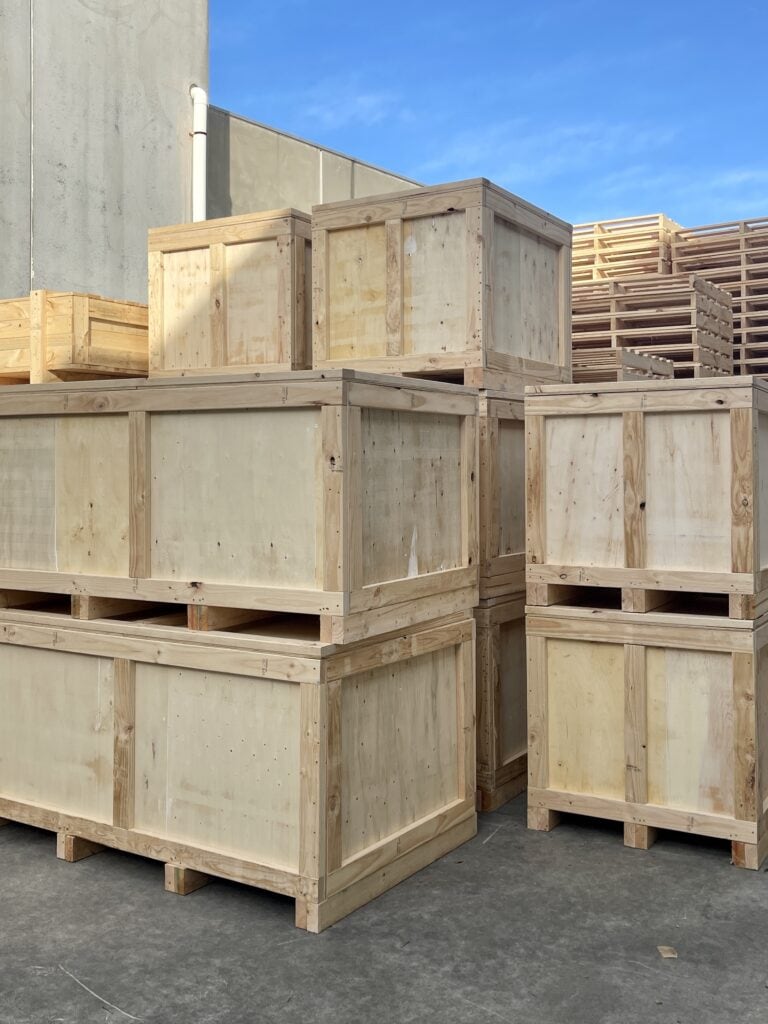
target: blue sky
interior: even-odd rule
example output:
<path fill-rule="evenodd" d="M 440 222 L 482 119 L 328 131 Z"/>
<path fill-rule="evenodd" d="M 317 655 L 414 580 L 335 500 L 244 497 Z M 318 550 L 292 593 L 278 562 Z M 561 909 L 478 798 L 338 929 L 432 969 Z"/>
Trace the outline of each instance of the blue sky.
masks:
<path fill-rule="evenodd" d="M 482 175 L 573 222 L 663 211 L 686 226 L 768 214 L 768 143 L 764 54 L 768 29 L 768 4 L 763 0 L 725 5 L 702 0 L 645 0 L 640 4 L 603 0 L 556 0 L 468 3 L 339 2 L 210 0 L 211 61 L 210 94 L 212 103 L 429 184 Z"/>

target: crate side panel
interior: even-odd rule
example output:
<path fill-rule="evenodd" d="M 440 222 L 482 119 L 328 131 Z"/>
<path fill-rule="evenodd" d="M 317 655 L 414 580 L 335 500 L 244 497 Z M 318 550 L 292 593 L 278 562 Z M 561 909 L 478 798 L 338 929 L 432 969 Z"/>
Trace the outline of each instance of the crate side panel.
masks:
<path fill-rule="evenodd" d="M 75 572 L 99 575 L 128 575 L 129 463 L 128 417 L 115 415 L 59 417 L 56 421 L 55 494 L 57 567 L 60 572 Z"/>
<path fill-rule="evenodd" d="M 341 734 L 342 758 L 342 858 L 348 858 L 459 798 L 457 715 L 457 658 L 454 646 L 350 676 L 342 682 Z"/>
<path fill-rule="evenodd" d="M 320 411 L 316 409 L 274 409 L 156 414 L 152 416 L 151 444 L 152 476 L 151 524 L 153 577 L 174 578 L 208 582 L 315 587 L 317 516 L 316 491 L 320 444 Z"/>
<path fill-rule="evenodd" d="M 554 416 L 546 418 L 546 452 L 544 489 L 546 508 L 546 544 L 545 561 L 553 564 L 619 567 L 624 565 L 624 521 L 622 425 L 621 416 Z"/>
<path fill-rule="evenodd" d="M 493 350 L 514 357 L 522 357 L 557 366 L 560 360 L 560 307 L 563 301 L 559 284 L 559 250 L 556 246 L 497 217 L 494 226 L 492 307 L 493 311 Z"/>
<path fill-rule="evenodd" d="M 549 787 L 558 790 L 624 800 L 624 648 L 622 644 L 594 643 L 589 641 L 547 639 L 546 658 L 549 758 Z"/>
<path fill-rule="evenodd" d="M 759 563 L 762 569 L 768 567 L 768 415 L 759 413 L 758 424 L 758 440 L 759 460 L 758 483 L 759 490 L 756 496 L 758 500 L 758 531 Z"/>
<path fill-rule="evenodd" d="M 698 411 L 647 414 L 645 418 L 646 455 L 646 502 L 647 566 L 651 568 L 686 569 L 731 572 L 731 461 L 729 412 Z"/>
<path fill-rule="evenodd" d="M 465 351 L 468 345 L 467 332 L 467 289 L 466 214 L 462 211 L 403 221 L 403 319 L 404 349 L 407 354 L 422 354 L 426 355 Z"/>
<path fill-rule="evenodd" d="M 648 745 L 648 798 L 650 803 L 679 809 L 732 816 L 734 812 L 734 727 L 731 655 L 727 653 L 707 652 L 649 647 L 646 652 Z"/>
<path fill-rule="evenodd" d="M 53 418 L 28 417 L 20 419 L 3 418 L 0 422 L 0 556 L 1 567 L 49 570 L 56 570 L 55 527 L 55 422 Z"/>
<path fill-rule="evenodd" d="M 327 240 L 327 288 L 328 314 L 327 321 L 329 345 L 328 356 L 329 360 L 385 358 L 387 354 L 386 303 L 386 230 L 383 223 L 328 232 Z"/>
<path fill-rule="evenodd" d="M 758 814 L 763 813 L 768 809 L 768 646 L 763 642 L 763 646 L 758 646 L 756 661 L 756 687 L 755 698 L 757 747 L 756 751 L 757 763 L 758 797 L 757 806 Z"/>
<path fill-rule="evenodd" d="M 278 249 L 274 239 L 254 242 L 226 245 L 225 250 L 227 365 L 265 364 L 278 362 L 279 346 L 278 313 Z"/>
<path fill-rule="evenodd" d="M 2 644 L 0 652 L 0 792 L 4 798 L 48 807 L 57 811 L 108 823 L 112 821 L 113 777 L 113 665 L 112 660 L 83 655 Z"/>
<path fill-rule="evenodd" d="M 167 370 L 213 366 L 210 307 L 210 250 L 205 248 L 163 254 L 162 342 L 163 346 L 163 368 Z"/>
<path fill-rule="evenodd" d="M 525 428 L 522 420 L 507 420 L 499 418 L 498 423 L 498 452 L 500 555 L 519 553 L 525 551 Z"/>
<path fill-rule="evenodd" d="M 167 838 L 286 868 L 297 869 L 299 837 L 299 709 L 300 687 L 295 684 L 140 663 L 136 671 L 135 827 Z"/>
<path fill-rule="evenodd" d="M 525 623 L 523 617 L 500 624 L 499 630 L 500 674 L 500 706 L 501 710 L 500 733 L 502 762 L 506 763 L 526 753 L 527 748 Z"/>
<path fill-rule="evenodd" d="M 457 416 L 415 413 L 378 409 L 362 409 L 362 489 L 363 585 L 415 576 L 461 566 L 461 418 Z"/>

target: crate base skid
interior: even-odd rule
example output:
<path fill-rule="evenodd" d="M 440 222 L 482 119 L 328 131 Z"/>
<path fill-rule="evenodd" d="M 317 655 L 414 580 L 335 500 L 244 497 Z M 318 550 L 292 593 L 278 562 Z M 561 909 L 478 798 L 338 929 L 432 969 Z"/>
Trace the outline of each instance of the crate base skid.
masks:
<path fill-rule="evenodd" d="M 556 605 L 571 607 L 593 607 L 643 614 L 653 611 L 672 614 L 704 614 L 740 620 L 758 620 L 768 612 L 768 591 L 757 594 L 737 593 L 719 590 L 715 591 L 676 589 L 658 589 L 596 585 L 588 575 L 583 583 L 527 583 L 527 604 L 536 607 L 549 607 Z"/>
<path fill-rule="evenodd" d="M 466 613 L 420 628 L 345 647 L 324 643 L 316 630 L 290 618 L 213 632 L 194 631 L 155 619 L 86 621 L 51 612 L 0 611 L 0 817 L 56 832 L 59 856 L 73 862 L 109 847 L 158 860 L 166 864 L 165 885 L 171 892 L 189 893 L 214 876 L 285 894 L 296 900 L 296 924 L 318 932 L 475 834 L 474 622 Z"/>
<path fill-rule="evenodd" d="M 768 793 L 768 618 L 755 623 L 705 615 L 637 614 L 593 608 L 526 608 L 528 674 L 529 827 L 547 831 L 556 825 L 559 812 L 579 814 L 625 822 L 628 842 L 645 849 L 654 838 L 649 829 L 669 829 L 729 840 L 734 844 L 734 862 L 758 868 L 768 851 L 768 814 L 764 810 Z"/>

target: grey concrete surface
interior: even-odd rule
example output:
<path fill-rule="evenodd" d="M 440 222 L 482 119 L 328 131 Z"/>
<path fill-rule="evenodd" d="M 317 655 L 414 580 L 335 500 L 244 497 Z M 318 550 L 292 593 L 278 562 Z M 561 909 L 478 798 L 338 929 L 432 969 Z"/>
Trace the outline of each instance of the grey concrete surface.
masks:
<path fill-rule="evenodd" d="M 0 160 L 2 259 L 0 263 L 0 297 L 22 294 L 32 288 L 94 291 L 117 298 L 146 300 L 146 229 L 190 219 L 191 130 L 192 106 L 188 90 L 193 83 L 208 86 L 208 0 L 18 0 L 3 3 L 0 35 L 8 44 L 3 51 L 0 108 L 3 138 Z"/>
<path fill-rule="evenodd" d="M 290 207 L 310 212 L 312 205 L 410 188 L 417 184 L 411 180 L 215 107 L 209 107 L 208 135 L 208 217 L 221 217 L 262 210 Z"/>
<path fill-rule="evenodd" d="M 11 824 L 0 831 L 3 899 L 0 932 L 0 1021 L 4 1024 L 232 1024 L 412 1024 L 732 1024 L 768 1021 L 768 877 L 730 867 L 728 844 L 665 833 L 649 852 L 624 849 L 619 827 L 575 818 L 548 835 L 525 830 L 523 803 L 522 798 L 481 819 L 478 837 L 317 937 L 293 929 L 293 901 L 220 881 L 184 898 L 164 893 L 162 865 L 110 851 L 72 865 L 56 860 L 53 835 Z M 658 945 L 675 946 L 679 959 L 661 959 Z"/>

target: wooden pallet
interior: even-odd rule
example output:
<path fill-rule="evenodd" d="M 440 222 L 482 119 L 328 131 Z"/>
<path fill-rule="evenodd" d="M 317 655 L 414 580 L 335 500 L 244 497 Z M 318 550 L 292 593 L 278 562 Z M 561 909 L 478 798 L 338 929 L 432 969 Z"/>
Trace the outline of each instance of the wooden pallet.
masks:
<path fill-rule="evenodd" d="M 477 447 L 477 394 L 448 385 L 335 370 L 228 380 L 198 379 L 0 389 L 0 477 L 10 481 L 0 513 L 0 590 L 319 615 L 325 640 L 350 642 L 475 605 L 478 596 Z"/>
<path fill-rule="evenodd" d="M 149 233 L 149 318 L 150 376 L 274 372 L 308 369 L 311 363 L 310 345 L 311 329 L 311 217 L 291 208 L 152 229 Z"/>
<path fill-rule="evenodd" d="M 669 829 L 731 840 L 734 864 L 757 869 L 768 854 L 768 830 L 765 733 L 768 624 L 697 616 L 637 615 L 591 609 L 527 609 L 529 763 L 529 827 L 547 831 L 555 826 L 562 811 L 625 822 L 625 844 L 646 850 L 653 842 L 656 829 Z"/>
<path fill-rule="evenodd" d="M 730 375 L 733 371 L 733 328 L 730 296 L 696 275 L 665 276 L 653 275 L 616 280 L 575 284 L 573 290 L 573 360 L 579 365 L 579 352 L 628 347 L 641 353 L 673 360 L 676 377 Z"/>
<path fill-rule="evenodd" d="M 675 366 L 671 360 L 626 348 L 580 348 L 572 352 L 572 370 L 574 383 L 598 383 L 622 381 L 668 379 L 674 376 Z"/>
<path fill-rule="evenodd" d="M 27 297 L 0 301 L 0 385 L 67 380 L 89 380 L 146 376 L 148 360 L 147 306 L 138 303 L 108 299 L 96 295 L 36 290 Z"/>
<path fill-rule="evenodd" d="M 527 576 L 530 603 L 545 604 L 560 600 L 565 586 L 577 594 L 596 587 L 620 607 L 644 608 L 669 601 L 669 594 L 718 594 L 727 596 L 729 614 L 735 618 L 758 618 L 768 600 L 768 523 L 760 481 L 767 472 L 768 383 L 739 377 L 689 381 L 663 381 L 534 388 L 526 396 L 527 464 Z"/>
<path fill-rule="evenodd" d="M 294 897 L 297 926 L 317 933 L 475 835 L 474 624 L 466 616 L 342 649 L 323 643 L 300 623 L 205 635 L 151 622 L 82 623 L 62 616 L 0 611 L 0 817 L 57 832 L 59 855 L 73 862 L 106 846 L 165 862 L 167 889 L 186 894 L 216 876 Z"/>
<path fill-rule="evenodd" d="M 474 611 L 477 634 L 476 663 L 477 781 L 480 810 L 493 811 L 525 790 L 527 783 L 526 669 L 525 651 L 524 594 L 484 601 Z"/>
<path fill-rule="evenodd" d="M 671 267 L 671 240 L 679 225 L 663 214 L 650 215 L 573 225 L 573 282 L 618 278 L 643 274 L 669 274 Z"/>
<path fill-rule="evenodd" d="M 351 366 L 374 371 L 440 375 L 453 372 L 464 374 L 465 382 L 519 393 L 526 384 L 570 376 L 570 226 L 481 178 L 313 207 L 313 367 Z"/>

